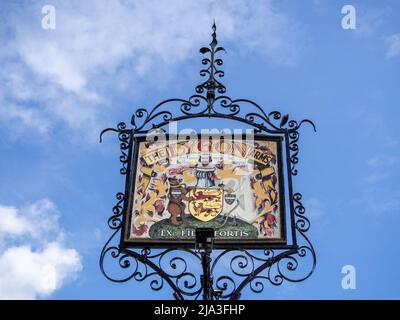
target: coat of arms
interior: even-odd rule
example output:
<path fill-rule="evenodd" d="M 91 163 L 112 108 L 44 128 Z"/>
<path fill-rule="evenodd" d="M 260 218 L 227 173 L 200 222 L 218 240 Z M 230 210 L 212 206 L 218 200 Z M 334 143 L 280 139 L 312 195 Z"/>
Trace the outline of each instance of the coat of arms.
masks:
<path fill-rule="evenodd" d="M 133 206 L 131 232 L 132 238 L 164 239 L 169 240 L 192 239 L 194 230 L 199 227 L 210 227 L 216 230 L 218 237 L 228 239 L 255 239 L 264 238 L 279 239 L 281 234 L 277 219 L 280 213 L 278 199 L 276 169 L 277 171 L 276 153 L 277 143 L 273 141 L 256 141 L 253 145 L 233 140 L 224 142 L 224 149 L 231 149 L 232 157 L 228 160 L 222 156 L 217 143 L 211 145 L 205 152 L 188 141 L 176 141 L 166 145 L 156 142 L 139 144 L 139 154 L 137 167 L 136 190 Z"/>
<path fill-rule="evenodd" d="M 198 168 L 195 173 L 197 180 L 196 186 L 189 191 L 189 211 L 194 217 L 202 221 L 210 221 L 219 215 L 223 209 L 223 204 L 224 190 L 220 187 L 215 187 L 215 183 L 216 177 L 215 172 L 215 168 Z"/>

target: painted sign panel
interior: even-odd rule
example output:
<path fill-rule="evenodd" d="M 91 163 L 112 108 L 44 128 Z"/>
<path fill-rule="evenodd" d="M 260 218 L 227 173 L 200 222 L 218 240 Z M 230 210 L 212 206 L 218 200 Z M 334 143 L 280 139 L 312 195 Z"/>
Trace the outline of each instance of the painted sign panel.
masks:
<path fill-rule="evenodd" d="M 143 139 L 137 139 L 131 169 L 131 181 L 127 223 L 125 227 L 125 244 L 163 246 L 173 243 L 178 245 L 194 243 L 195 229 L 199 227 L 212 227 L 215 231 L 215 245 L 241 244 L 249 246 L 267 242 L 285 242 L 284 207 L 284 200 L 282 168 L 281 140 L 277 137 L 256 136 L 253 140 L 235 139 L 193 138 L 185 140 L 147 141 Z"/>

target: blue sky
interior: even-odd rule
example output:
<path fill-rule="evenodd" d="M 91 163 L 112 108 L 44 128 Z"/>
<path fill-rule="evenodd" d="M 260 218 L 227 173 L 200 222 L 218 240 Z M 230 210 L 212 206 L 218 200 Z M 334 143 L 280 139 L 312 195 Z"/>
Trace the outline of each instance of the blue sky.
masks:
<path fill-rule="evenodd" d="M 299 174 L 294 181 L 295 190 L 301 192 L 312 224 L 310 233 L 318 258 L 315 274 L 304 283 L 267 286 L 262 294 L 255 295 L 247 290 L 245 298 L 272 299 L 400 299 L 398 228 L 400 224 L 400 189 L 398 185 L 400 158 L 399 110 L 400 38 L 400 3 L 396 1 L 311 1 L 167 1 L 84 1 L 2 1 L 0 5 L 1 28 L 0 79 L 0 298 L 103 299 L 134 299 L 171 298 L 171 291 L 151 292 L 149 282 L 117 284 L 108 281 L 99 273 L 98 258 L 102 247 L 110 233 L 105 224 L 114 204 L 114 194 L 123 189 L 123 178 L 119 174 L 119 148 L 116 137 L 108 136 L 102 144 L 97 143 L 100 130 L 128 120 L 136 108 L 153 106 L 162 100 L 172 97 L 188 98 L 200 82 L 200 47 L 209 43 L 212 20 L 216 18 L 219 42 L 228 51 L 224 58 L 226 92 L 233 98 L 249 98 L 259 103 L 267 111 L 278 110 L 294 119 L 310 118 L 317 124 L 317 133 L 306 127 L 302 128 Z M 41 28 L 42 6 L 50 4 L 56 8 L 56 30 L 45 30 Z M 342 7 L 347 3 L 356 8 L 356 30 L 346 30 L 341 27 Z M 344 290 L 341 285 L 343 265 L 353 265 L 356 269 L 356 290 Z M 187 122 L 188 127 L 198 127 L 198 123 Z M 221 124 L 210 120 L 209 125 L 216 126 Z"/>

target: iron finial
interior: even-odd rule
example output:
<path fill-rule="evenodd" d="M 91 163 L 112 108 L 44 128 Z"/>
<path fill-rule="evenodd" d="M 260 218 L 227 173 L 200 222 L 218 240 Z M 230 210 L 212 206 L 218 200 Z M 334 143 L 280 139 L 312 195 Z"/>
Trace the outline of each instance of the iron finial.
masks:
<path fill-rule="evenodd" d="M 225 49 L 217 46 L 218 44 L 216 33 L 216 24 L 214 19 L 212 27 L 212 38 L 211 42 L 208 47 L 203 47 L 199 50 L 203 54 L 209 54 L 209 58 L 203 58 L 202 64 L 208 66 L 200 71 L 200 76 L 208 76 L 208 78 L 205 82 L 201 84 L 196 87 L 196 92 L 200 94 L 206 91 L 207 93 L 207 99 L 210 113 L 214 102 L 216 98 L 216 93 L 222 94 L 226 92 L 225 86 L 216 79 L 217 77 L 220 78 L 224 76 L 224 72 L 218 69 L 223 63 L 222 59 L 216 57 L 216 53 L 220 51 L 225 51 Z"/>
<path fill-rule="evenodd" d="M 211 48 L 213 48 L 214 49 L 217 45 L 218 41 L 217 43 L 216 34 L 216 29 L 215 18 L 212 26 L 213 33 L 212 34 L 212 42 L 210 44 Z"/>

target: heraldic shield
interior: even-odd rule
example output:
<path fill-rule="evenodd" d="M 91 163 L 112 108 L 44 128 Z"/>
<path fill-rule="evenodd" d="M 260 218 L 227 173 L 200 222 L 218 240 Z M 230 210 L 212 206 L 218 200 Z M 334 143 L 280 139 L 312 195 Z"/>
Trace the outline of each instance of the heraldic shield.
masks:
<path fill-rule="evenodd" d="M 202 221 L 206 222 L 211 220 L 218 216 L 222 212 L 223 206 L 223 192 L 224 192 L 222 188 L 194 188 L 189 191 L 189 212 L 196 218 Z"/>

